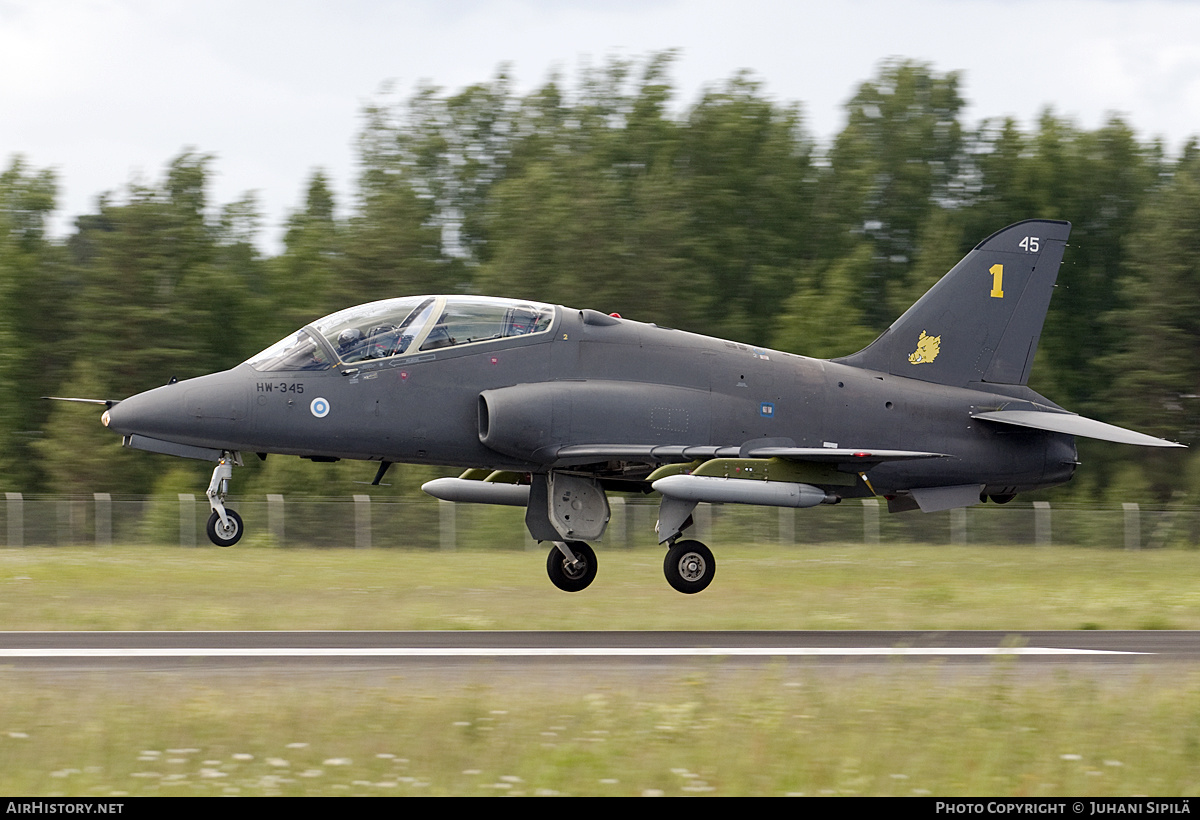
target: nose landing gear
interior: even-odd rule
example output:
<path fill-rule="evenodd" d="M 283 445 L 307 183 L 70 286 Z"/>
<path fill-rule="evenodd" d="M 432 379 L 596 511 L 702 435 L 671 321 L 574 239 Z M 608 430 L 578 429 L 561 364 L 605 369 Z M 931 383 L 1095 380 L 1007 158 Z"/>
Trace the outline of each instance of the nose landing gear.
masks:
<path fill-rule="evenodd" d="M 236 512 L 225 508 L 224 501 L 227 495 L 233 466 L 242 464 L 239 453 L 225 451 L 215 467 L 206 493 L 213 511 L 207 523 L 206 531 L 209 538 L 215 545 L 222 547 L 232 546 L 240 540 L 243 532 L 243 521 Z"/>

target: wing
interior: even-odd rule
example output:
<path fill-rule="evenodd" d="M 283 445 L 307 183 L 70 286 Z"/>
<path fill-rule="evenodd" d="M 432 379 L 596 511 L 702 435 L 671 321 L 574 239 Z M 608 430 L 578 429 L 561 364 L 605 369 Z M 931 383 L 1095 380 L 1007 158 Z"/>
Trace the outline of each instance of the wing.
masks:
<path fill-rule="evenodd" d="M 644 462 L 647 466 L 644 478 L 632 478 L 666 495 L 685 496 L 707 500 L 716 487 L 709 479 L 750 479 L 758 489 L 752 495 L 784 488 L 793 494 L 795 486 L 805 484 L 820 487 L 855 486 L 862 473 L 883 462 L 948 457 L 939 453 L 905 450 L 755 446 L 751 444 L 742 446 L 593 444 L 561 446 L 556 452 L 556 467 L 592 465 L 602 462 Z M 423 485 L 424 491 L 442 500 L 522 506 L 528 497 L 528 485 L 515 473 L 469 470 L 457 478 L 436 479 Z M 720 498 L 712 495 L 711 500 L 724 500 L 724 493 L 750 490 L 744 481 L 726 482 Z M 787 499 L 757 503 L 793 506 Z"/>
<path fill-rule="evenodd" d="M 842 448 L 809 448 L 766 446 L 717 446 L 596 444 L 563 446 L 556 451 L 559 463 L 582 464 L 603 460 L 648 460 L 661 463 L 689 462 L 698 460 L 745 458 L 754 459 L 776 458 L 799 462 L 844 465 L 857 471 L 887 461 L 947 457 L 946 454 L 918 451 Z"/>
<path fill-rule="evenodd" d="M 748 447 L 743 449 L 746 458 L 778 458 L 799 462 L 807 462 L 836 465 L 849 468 L 856 472 L 884 462 L 949 457 L 947 454 L 919 451 L 876 449 L 769 447 Z"/>

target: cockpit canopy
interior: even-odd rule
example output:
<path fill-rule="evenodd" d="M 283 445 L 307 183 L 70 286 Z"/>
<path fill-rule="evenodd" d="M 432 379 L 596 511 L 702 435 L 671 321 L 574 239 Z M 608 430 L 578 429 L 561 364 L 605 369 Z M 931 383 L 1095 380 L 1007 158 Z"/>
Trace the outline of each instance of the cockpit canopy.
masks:
<path fill-rule="evenodd" d="M 345 309 L 318 320 L 247 360 L 247 364 L 261 371 L 323 370 L 332 367 L 514 337 L 548 332 L 555 314 L 555 308 L 547 304 L 486 297 L 460 296 L 418 296 L 383 300 Z"/>

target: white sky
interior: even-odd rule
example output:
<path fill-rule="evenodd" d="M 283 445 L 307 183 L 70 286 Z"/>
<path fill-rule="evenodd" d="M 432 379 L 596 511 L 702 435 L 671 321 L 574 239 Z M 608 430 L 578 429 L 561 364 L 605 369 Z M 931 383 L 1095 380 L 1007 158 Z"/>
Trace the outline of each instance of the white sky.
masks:
<path fill-rule="evenodd" d="M 262 244 L 275 253 L 286 214 L 300 205 L 308 176 L 319 166 L 332 177 L 344 210 L 353 189 L 356 138 L 362 109 L 389 80 L 405 98 L 422 79 L 451 91 L 492 78 L 501 63 L 509 63 L 519 93 L 534 89 L 557 69 L 571 82 L 583 60 L 598 63 L 613 55 L 636 58 L 671 48 L 681 51 L 672 72 L 681 108 L 694 102 L 702 88 L 749 68 L 777 102 L 800 102 L 811 132 L 824 143 L 843 126 L 842 105 L 887 57 L 897 56 L 930 62 L 937 72 L 963 71 L 967 121 L 1014 115 L 1028 127 L 1046 105 L 1087 129 L 1098 127 L 1112 111 L 1124 115 L 1144 139 L 1162 135 L 1173 152 L 1200 129 L 1200 2 L 1182 0 L 702 0 L 252 0 L 0 0 L 0 168 L 21 153 L 34 168 L 54 167 L 60 176 L 60 233 L 78 214 L 94 211 L 96 196 L 135 179 L 158 180 L 167 162 L 187 147 L 215 155 L 212 200 L 224 204 L 253 189 L 266 215 Z"/>

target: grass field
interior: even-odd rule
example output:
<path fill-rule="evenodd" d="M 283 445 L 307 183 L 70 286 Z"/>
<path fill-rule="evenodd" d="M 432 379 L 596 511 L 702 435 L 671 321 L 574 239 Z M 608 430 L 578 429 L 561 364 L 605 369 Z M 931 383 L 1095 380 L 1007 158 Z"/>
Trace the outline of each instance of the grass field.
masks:
<path fill-rule="evenodd" d="M 599 551 L 600 576 L 588 590 L 575 594 L 559 592 L 545 578 L 545 552 L 356 550 L 169 548 L 25 548 L 0 550 L 0 622 L 5 630 L 554 629 L 661 630 L 688 629 L 1200 629 L 1200 551 L 1171 550 L 1121 551 L 1071 548 L 860 546 L 728 547 L 717 551 L 718 571 L 712 587 L 697 596 L 682 596 L 666 586 L 657 549 Z"/>
<path fill-rule="evenodd" d="M 1193 795 L 1200 791 L 1200 673 L 1183 666 L 1029 674 L 1007 660 L 980 674 L 962 675 L 936 663 L 906 662 L 829 674 L 791 663 L 736 668 L 714 660 L 676 667 L 678 675 L 516 678 L 480 673 L 451 686 L 384 673 L 303 674 L 59 673 L 0 668 L 0 793 L 47 796 L 352 794 L 387 795 L 567 794 L 572 795 Z M 1200 628 L 1200 552 L 1014 548 L 849 547 L 724 548 L 713 587 L 698 596 L 681 596 L 665 586 L 658 550 L 600 552 L 601 574 L 591 590 L 571 596 L 548 585 L 542 552 L 428 552 L 143 548 L 0 550 L 0 614 L 5 629 L 947 629 Z"/>
<path fill-rule="evenodd" d="M 946 675 L 935 666 L 915 665 L 839 678 L 783 666 L 743 670 L 693 669 L 676 680 L 600 682 L 587 675 L 560 687 L 500 679 L 432 690 L 397 675 L 391 680 L 240 675 L 194 680 L 179 675 L 111 674 L 80 681 L 0 672 L 0 793 L 31 795 L 467 795 L 494 794 L 634 795 L 871 795 L 1004 796 L 1195 795 L 1200 789 L 1200 676 L 1103 681 L 1068 677 L 1033 681 L 1000 664 L 983 677 Z"/>

